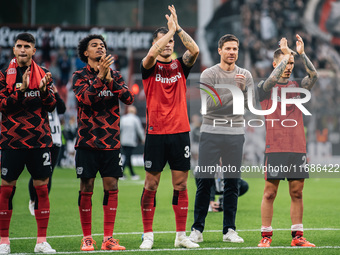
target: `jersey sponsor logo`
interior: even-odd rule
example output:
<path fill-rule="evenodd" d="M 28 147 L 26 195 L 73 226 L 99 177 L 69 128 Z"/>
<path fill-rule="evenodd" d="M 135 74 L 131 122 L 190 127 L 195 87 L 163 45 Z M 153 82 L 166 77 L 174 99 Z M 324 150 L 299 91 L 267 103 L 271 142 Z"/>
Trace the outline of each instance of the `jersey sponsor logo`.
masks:
<path fill-rule="evenodd" d="M 77 174 L 80 175 L 83 173 L 83 167 L 77 167 L 76 170 Z"/>
<path fill-rule="evenodd" d="M 178 74 L 174 76 L 169 78 L 163 77 L 159 74 L 156 74 L 155 81 L 163 83 L 173 83 L 178 81 L 178 79 L 182 78 L 181 74 L 179 71 Z"/>
<path fill-rule="evenodd" d="M 40 97 L 40 91 L 38 90 L 34 91 L 25 92 L 24 96 L 27 97 Z"/>
<path fill-rule="evenodd" d="M 8 68 L 7 75 L 16 74 L 16 69 L 14 68 L 10 68 L 9 70 Z"/>
<path fill-rule="evenodd" d="M 175 62 L 173 63 L 169 66 L 173 69 L 174 69 L 178 68 L 178 64 Z"/>
<path fill-rule="evenodd" d="M 151 168 L 152 164 L 152 161 L 145 161 L 145 168 Z"/>
<path fill-rule="evenodd" d="M 3 176 L 6 176 L 8 172 L 8 169 L 6 168 L 2 168 L 2 171 L 1 172 Z"/>
<path fill-rule="evenodd" d="M 105 91 L 100 91 L 102 92 L 98 93 L 98 97 L 105 97 L 114 96 L 114 94 L 109 90 L 103 90 Z"/>

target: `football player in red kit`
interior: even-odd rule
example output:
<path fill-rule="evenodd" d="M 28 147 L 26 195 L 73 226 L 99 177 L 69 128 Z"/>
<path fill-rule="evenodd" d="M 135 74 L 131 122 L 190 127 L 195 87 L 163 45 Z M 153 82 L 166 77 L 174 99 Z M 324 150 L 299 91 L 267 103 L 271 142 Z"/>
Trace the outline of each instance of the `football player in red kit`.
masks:
<path fill-rule="evenodd" d="M 153 231 L 152 227 L 156 203 L 155 197 L 161 174 L 166 163 L 168 162 L 172 171 L 173 195 L 172 205 L 175 213 L 176 225 L 176 232 L 175 247 L 195 248 L 199 246 L 189 240 L 185 233 L 188 208 L 187 180 L 190 167 L 190 140 L 189 135 L 190 127 L 187 113 L 186 90 L 186 80 L 189 74 L 191 68 L 195 62 L 199 53 L 199 48 L 192 38 L 179 26 L 175 8 L 173 5 L 168 7 L 172 15 L 166 15 L 168 22 L 168 29 L 164 28 L 160 28 L 155 31 L 153 37 L 153 43 L 146 57 L 142 60 L 141 67 L 143 83 L 147 104 L 147 118 L 146 135 L 144 155 L 144 161 L 146 173 L 145 184 L 141 200 L 141 207 L 144 232 L 143 241 L 139 248 L 144 249 L 151 249 L 153 245 Z M 174 48 L 174 35 L 176 32 L 187 50 L 182 57 L 175 59 L 171 58 Z"/>
<path fill-rule="evenodd" d="M 263 111 L 272 107 L 273 90 L 277 88 L 277 99 L 278 103 L 276 109 L 272 114 L 266 115 L 266 119 L 275 119 L 275 125 L 270 121 L 266 121 L 266 143 L 265 156 L 266 178 L 263 198 L 261 206 L 261 212 L 262 224 L 261 231 L 262 239 L 258 246 L 261 247 L 270 247 L 272 239 L 273 231 L 271 224 L 273 213 L 273 203 L 275 199 L 280 181 L 287 178 L 289 185 L 289 191 L 291 198 L 291 205 L 290 212 L 292 224 L 291 229 L 292 238 L 291 246 L 304 246 L 315 247 L 315 245 L 307 241 L 303 236 L 303 226 L 302 222 L 303 210 L 303 203 L 302 194 L 304 183 L 304 179 L 309 177 L 308 173 L 304 167 L 306 160 L 306 142 L 304 129 L 302 111 L 294 104 L 287 105 L 285 116 L 281 111 L 281 92 L 286 88 L 300 88 L 311 90 L 317 79 L 317 72 L 315 68 L 304 52 L 304 42 L 300 36 L 296 35 L 297 40 L 296 45 L 297 52 L 301 57 L 308 75 L 303 79 L 300 84 L 294 81 L 289 81 L 294 65 L 294 56 L 296 53 L 289 49 L 286 38 L 282 38 L 280 42 L 280 48 L 275 51 L 273 65 L 275 68 L 267 80 L 258 84 L 258 89 L 260 101 Z M 287 98 L 298 100 L 303 94 L 297 93 L 287 93 Z M 289 127 L 278 124 L 289 118 L 293 123 Z M 282 171 L 282 166 L 292 171 Z"/>
<path fill-rule="evenodd" d="M 116 215 L 118 200 L 118 179 L 123 176 L 123 172 L 120 148 L 120 133 L 119 120 L 120 122 L 119 100 L 126 104 L 132 104 L 134 97 L 126 85 L 121 75 L 118 71 L 114 71 L 109 67 L 113 62 L 113 57 L 107 54 L 107 46 L 104 38 L 100 35 L 89 35 L 81 40 L 78 45 L 78 54 L 81 60 L 87 64 L 84 68 L 74 73 L 73 78 L 73 88 L 78 104 L 78 108 L 77 121 L 78 125 L 76 142 L 75 146 L 76 150 L 76 158 L 75 156 L 77 176 L 80 180 L 80 187 L 78 203 L 83 235 L 81 250 L 86 251 L 94 250 L 94 241 L 92 237 L 91 228 L 92 220 L 91 216 L 92 208 L 92 198 L 95 178 L 98 170 L 102 178 L 104 193 L 103 201 L 104 221 L 104 236 L 101 248 L 103 250 L 125 250 L 124 246 L 119 245 L 118 241 L 112 237 Z"/>
<path fill-rule="evenodd" d="M 50 149 L 53 145 L 49 123 L 48 113 L 54 110 L 56 103 L 55 96 L 51 88 L 52 80 L 51 73 L 46 69 L 36 64 L 32 58 L 36 52 L 34 35 L 27 33 L 21 33 L 16 36 L 13 51 L 15 58 L 13 58 L 8 67 L 0 71 L 0 110 L 2 114 L 0 147 L 1 149 L 1 174 L 0 211 L 0 233 L 1 237 L 0 248 L 0 254 L 6 254 L 10 253 L 9 229 L 12 213 L 12 201 L 16 188 L 17 179 L 23 171 L 25 166 L 31 175 L 35 192 L 35 204 L 34 211 L 37 224 L 37 242 L 34 252 L 51 253 L 57 252 L 46 241 L 46 234 L 50 213 L 50 205 L 47 186 L 52 170 L 51 166 Z"/>

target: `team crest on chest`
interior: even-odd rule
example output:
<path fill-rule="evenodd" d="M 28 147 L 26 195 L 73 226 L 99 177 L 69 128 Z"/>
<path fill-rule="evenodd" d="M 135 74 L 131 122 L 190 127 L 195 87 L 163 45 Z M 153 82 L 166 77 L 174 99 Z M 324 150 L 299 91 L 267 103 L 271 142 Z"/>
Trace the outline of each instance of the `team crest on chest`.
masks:
<path fill-rule="evenodd" d="M 8 69 L 7 73 L 8 75 L 12 74 L 16 74 L 16 69 L 15 68 L 12 68 Z"/>
<path fill-rule="evenodd" d="M 179 68 L 178 67 L 178 66 L 176 62 L 173 63 L 169 66 L 173 69 Z"/>

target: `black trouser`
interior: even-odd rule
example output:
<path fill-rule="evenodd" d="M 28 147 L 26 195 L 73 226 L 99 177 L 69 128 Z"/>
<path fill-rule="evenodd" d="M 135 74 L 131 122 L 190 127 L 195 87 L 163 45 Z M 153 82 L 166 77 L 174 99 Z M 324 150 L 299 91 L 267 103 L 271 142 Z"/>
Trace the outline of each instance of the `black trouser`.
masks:
<path fill-rule="evenodd" d="M 51 175 L 49 178 L 48 187 L 48 192 L 50 192 L 51 188 L 52 179 L 52 175 L 55 167 L 57 163 L 60 151 L 60 147 L 56 146 L 53 145 L 50 149 L 51 157 L 52 170 Z M 35 201 L 36 193 L 35 189 L 33 185 L 33 181 L 32 176 L 29 181 L 29 191 L 30 199 L 31 201 Z"/>
<path fill-rule="evenodd" d="M 133 176 L 135 175 L 131 161 L 131 157 L 133 152 L 133 149 L 136 147 L 128 146 L 122 146 L 124 157 L 125 155 L 125 159 L 123 165 L 123 172 L 125 168 L 125 166 L 127 166 L 129 167 L 131 176 Z"/>
<path fill-rule="evenodd" d="M 196 171 L 197 183 L 197 188 L 195 201 L 194 218 L 194 223 L 191 227 L 203 232 L 205 224 L 205 220 L 209 207 L 211 187 L 214 183 L 215 173 L 207 170 L 209 166 L 216 167 L 220 165 L 220 159 L 222 159 L 222 164 L 221 166 L 223 170 L 224 188 L 223 197 L 224 201 L 223 208 L 223 234 L 227 233 L 229 228 L 236 230 L 235 222 L 239 190 L 238 183 L 239 185 L 240 171 L 243 151 L 244 135 L 227 135 L 202 133 L 199 146 L 199 163 L 195 170 Z"/>
<path fill-rule="evenodd" d="M 243 179 L 239 179 L 238 185 L 239 193 L 239 197 L 243 195 L 248 191 L 249 187 L 248 183 L 244 180 Z M 216 188 L 216 184 L 217 180 L 215 180 L 212 187 L 211 186 L 210 201 L 215 201 L 215 195 L 221 195 L 222 193 L 217 192 Z M 196 184 L 197 186 L 197 181 Z M 224 184 L 223 185 L 224 187 Z"/>

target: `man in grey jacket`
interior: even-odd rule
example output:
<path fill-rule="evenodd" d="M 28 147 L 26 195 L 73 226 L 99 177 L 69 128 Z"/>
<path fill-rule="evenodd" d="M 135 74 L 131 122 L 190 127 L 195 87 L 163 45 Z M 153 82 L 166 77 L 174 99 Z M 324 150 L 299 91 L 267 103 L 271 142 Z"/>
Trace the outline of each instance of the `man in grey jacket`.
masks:
<path fill-rule="evenodd" d="M 223 210 L 223 241 L 227 242 L 242 243 L 245 241 L 236 233 L 235 220 L 239 193 L 238 186 L 239 179 L 241 176 L 240 169 L 242 160 L 244 137 L 244 131 L 245 121 L 243 115 L 235 115 L 233 104 L 239 102 L 242 96 L 233 98 L 231 90 L 235 91 L 244 96 L 244 106 L 242 103 L 242 111 L 247 104 L 248 91 L 254 90 L 254 85 L 252 77 L 248 70 L 239 67 L 234 63 L 238 60 L 239 40 L 234 35 L 228 34 L 221 37 L 218 43 L 218 52 L 220 56 L 220 63 L 213 66 L 207 69 L 202 73 L 200 78 L 203 121 L 200 132 L 201 136 L 199 146 L 199 163 L 195 170 L 195 175 L 197 179 L 197 186 L 194 215 L 194 221 L 190 237 L 191 241 L 198 242 L 203 242 L 203 232 L 209 205 L 210 191 L 214 181 L 215 173 L 219 171 L 223 171 L 224 184 L 223 199 L 224 197 Z"/>
<path fill-rule="evenodd" d="M 129 167 L 132 180 L 137 180 L 141 177 L 135 174 L 131 161 L 131 157 L 133 153 L 133 150 L 137 147 L 138 143 L 138 138 L 144 144 L 144 131 L 141 122 L 139 118 L 136 114 L 137 114 L 137 110 L 135 106 L 128 106 L 127 110 L 127 114 L 121 117 L 120 124 L 121 132 L 120 136 L 121 142 L 122 147 L 125 158 L 123 165 L 123 170 L 124 172 L 125 166 Z M 121 179 L 126 177 L 124 175 Z"/>

